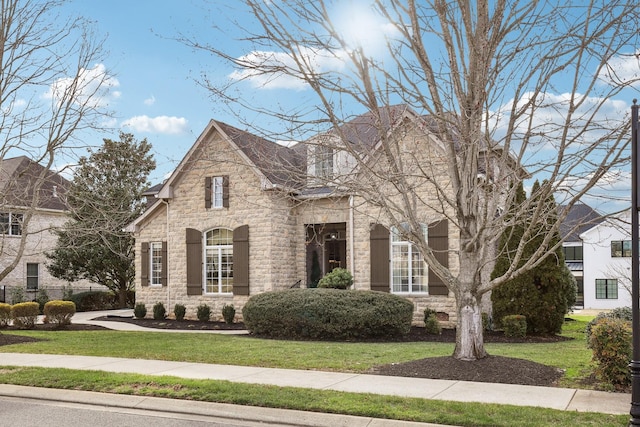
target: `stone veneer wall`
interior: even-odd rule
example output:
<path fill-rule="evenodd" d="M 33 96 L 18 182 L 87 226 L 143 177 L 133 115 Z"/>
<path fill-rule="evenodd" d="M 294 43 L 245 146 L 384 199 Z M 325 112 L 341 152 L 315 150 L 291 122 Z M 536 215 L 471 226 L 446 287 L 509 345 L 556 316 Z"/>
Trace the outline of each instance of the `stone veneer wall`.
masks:
<path fill-rule="evenodd" d="M 0 285 L 5 287 L 5 300 L 10 303 L 10 289 L 18 287 L 26 289 L 26 263 L 39 263 L 39 289 L 45 289 L 51 298 L 60 298 L 62 294 L 62 288 L 69 287 L 84 291 L 90 288 L 106 290 L 106 288 L 86 280 L 82 280 L 72 283 L 53 277 L 46 268 L 47 260 L 45 253 L 54 249 L 57 243 L 57 237 L 52 230 L 61 227 L 68 219 L 65 211 L 38 210 L 33 216 L 29 225 L 30 234 L 27 238 L 24 252 L 22 257 L 14 269 L 1 281 Z M 21 236 L 2 236 L 3 254 L 0 258 L 0 268 L 3 268 L 15 259 L 15 254 L 18 248 Z M 28 298 L 35 297 L 35 291 L 24 294 Z"/>
<path fill-rule="evenodd" d="M 249 237 L 250 295 L 278 289 L 284 289 L 295 283 L 299 276 L 293 261 L 294 250 L 299 245 L 295 218 L 291 216 L 290 202 L 276 191 L 262 191 L 260 177 L 218 138 L 213 141 L 208 152 L 199 154 L 199 158 L 184 169 L 181 176 L 174 182 L 174 197 L 169 202 L 168 216 L 165 207 L 157 209 L 157 213 L 145 221 L 136 236 L 136 248 L 139 252 L 142 242 L 166 240 L 168 244 L 168 287 L 141 286 L 140 272 L 141 266 L 140 256 L 136 260 L 136 300 L 147 305 L 148 311 L 156 302 L 163 302 L 171 315 L 176 303 L 186 305 L 188 318 L 195 318 L 197 307 L 205 303 L 212 309 L 212 319 L 220 319 L 222 307 L 226 304 L 233 304 L 240 320 L 241 309 L 249 297 L 243 296 L 208 294 L 188 296 L 186 286 L 186 249 L 185 238 L 186 228 L 193 228 L 203 232 L 218 227 L 233 229 L 243 225 L 249 225 Z M 204 209 L 204 177 L 229 175 L 229 208 L 215 209 Z M 167 230 L 167 216 L 169 225 Z"/>

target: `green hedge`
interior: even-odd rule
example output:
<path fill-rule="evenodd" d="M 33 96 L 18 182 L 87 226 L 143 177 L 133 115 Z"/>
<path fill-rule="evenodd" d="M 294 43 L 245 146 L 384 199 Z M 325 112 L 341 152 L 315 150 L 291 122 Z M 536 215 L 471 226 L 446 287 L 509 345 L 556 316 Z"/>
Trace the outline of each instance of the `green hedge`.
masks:
<path fill-rule="evenodd" d="M 349 290 L 319 289 L 293 289 L 259 294 L 251 297 L 243 308 L 244 324 L 251 333 L 263 336 L 291 338 L 340 340 L 403 336 L 409 333 L 414 309 L 413 304 L 405 298 L 382 292 Z"/>
<path fill-rule="evenodd" d="M 71 324 L 71 319 L 76 311 L 75 305 L 72 301 L 52 300 L 45 303 L 43 313 L 45 316 L 45 323 L 51 323 L 62 326 Z"/>
<path fill-rule="evenodd" d="M 629 362 L 632 358 L 632 333 L 631 322 L 622 319 L 614 318 L 600 318 L 596 323 L 592 325 L 591 332 L 588 343 L 593 352 L 593 360 L 597 362 L 596 375 L 602 380 L 609 383 L 615 387 L 619 387 L 623 389 L 631 384 L 630 372 L 628 366 Z"/>
<path fill-rule="evenodd" d="M 87 291 L 74 294 L 70 297 L 70 301 L 74 302 L 77 311 L 80 312 L 88 311 L 105 310 L 117 308 L 117 303 L 115 295 L 111 292 L 105 291 Z"/>

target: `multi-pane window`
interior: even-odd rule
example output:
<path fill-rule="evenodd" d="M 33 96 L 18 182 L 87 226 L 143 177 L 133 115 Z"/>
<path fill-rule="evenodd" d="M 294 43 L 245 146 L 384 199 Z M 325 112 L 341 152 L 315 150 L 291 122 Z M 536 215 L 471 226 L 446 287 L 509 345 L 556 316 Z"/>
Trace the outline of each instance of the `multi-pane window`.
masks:
<path fill-rule="evenodd" d="M 623 241 L 611 241 L 611 257 L 631 257 L 632 246 L 630 240 L 625 240 Z"/>
<path fill-rule="evenodd" d="M 231 293 L 233 289 L 233 231 L 228 229 L 218 228 L 206 232 L 205 237 L 205 249 L 204 253 L 205 259 L 205 293 Z"/>
<path fill-rule="evenodd" d="M 393 227 L 391 231 L 391 268 L 392 292 L 399 293 L 426 293 L 428 289 L 427 278 L 427 266 L 422 255 L 416 247 L 409 241 L 404 238 L 397 228 Z M 424 227 L 425 237 L 428 230 Z"/>
<path fill-rule="evenodd" d="M 212 207 L 217 208 L 223 208 L 224 185 L 223 176 L 212 177 Z"/>
<path fill-rule="evenodd" d="M 566 246 L 568 247 L 563 247 L 564 256 L 566 261 L 582 261 L 583 259 L 583 247 L 581 246 Z"/>
<path fill-rule="evenodd" d="M 28 290 L 37 290 L 39 285 L 39 263 L 26 263 L 26 284 Z"/>
<path fill-rule="evenodd" d="M 11 235 L 18 236 L 22 234 L 23 215 L 14 213 L 0 213 L 0 233 L 7 235 Z"/>
<path fill-rule="evenodd" d="M 596 299 L 618 299 L 618 283 L 617 279 L 596 279 Z"/>
<path fill-rule="evenodd" d="M 151 242 L 149 248 L 150 264 L 150 285 L 157 285 L 162 286 L 162 242 Z"/>
<path fill-rule="evenodd" d="M 329 147 L 321 145 L 318 145 L 315 149 L 315 170 L 317 178 L 325 179 L 329 180 L 333 178 L 333 149 Z"/>

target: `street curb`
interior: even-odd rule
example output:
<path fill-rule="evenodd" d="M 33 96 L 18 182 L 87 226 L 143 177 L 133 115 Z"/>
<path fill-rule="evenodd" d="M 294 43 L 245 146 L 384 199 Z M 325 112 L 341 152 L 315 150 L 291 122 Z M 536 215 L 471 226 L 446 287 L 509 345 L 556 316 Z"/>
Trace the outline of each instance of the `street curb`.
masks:
<path fill-rule="evenodd" d="M 168 413 L 196 415 L 214 417 L 218 419 L 284 425 L 307 427 L 441 427 L 441 425 L 427 423 L 323 413 L 284 409 L 279 409 L 208 402 L 129 395 L 74 390 L 56 389 L 0 384 L 0 396 L 76 404 L 91 405 L 103 407 L 157 411 Z"/>

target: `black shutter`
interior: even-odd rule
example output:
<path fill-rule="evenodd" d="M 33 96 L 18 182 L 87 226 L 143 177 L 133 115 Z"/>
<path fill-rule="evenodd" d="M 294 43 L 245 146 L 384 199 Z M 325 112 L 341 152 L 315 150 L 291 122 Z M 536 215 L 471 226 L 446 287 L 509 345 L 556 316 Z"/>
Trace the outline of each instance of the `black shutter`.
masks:
<path fill-rule="evenodd" d="M 187 295 L 202 295 L 202 233 L 196 229 L 186 228 L 186 251 L 187 273 Z"/>
<path fill-rule="evenodd" d="M 149 243 L 145 242 L 142 242 L 141 247 L 141 286 L 149 286 L 149 272 L 150 268 L 149 247 Z"/>
<path fill-rule="evenodd" d="M 389 230 L 381 224 L 376 224 L 372 226 L 370 233 L 370 288 L 375 291 L 390 292 L 390 273 L 389 266 L 390 262 L 389 251 Z"/>
<path fill-rule="evenodd" d="M 208 209 L 212 207 L 212 178 L 210 177 L 206 177 L 205 180 L 205 208 Z"/>
<path fill-rule="evenodd" d="M 164 241 L 162 242 L 161 263 L 162 263 L 161 268 L 161 282 L 162 286 L 167 286 L 168 284 L 168 258 L 167 243 L 168 242 Z"/>
<path fill-rule="evenodd" d="M 229 176 L 224 176 L 222 177 L 223 197 L 223 207 L 228 209 L 229 205 Z"/>
<path fill-rule="evenodd" d="M 448 243 L 448 220 L 444 219 L 443 220 L 430 224 L 428 230 L 428 245 L 434 252 L 435 257 L 444 267 L 448 267 Z M 430 295 L 448 295 L 448 289 L 440 277 L 439 278 L 430 267 L 428 274 L 428 286 Z"/>
<path fill-rule="evenodd" d="M 243 225 L 233 230 L 233 295 L 249 295 L 249 229 L 248 225 Z"/>

